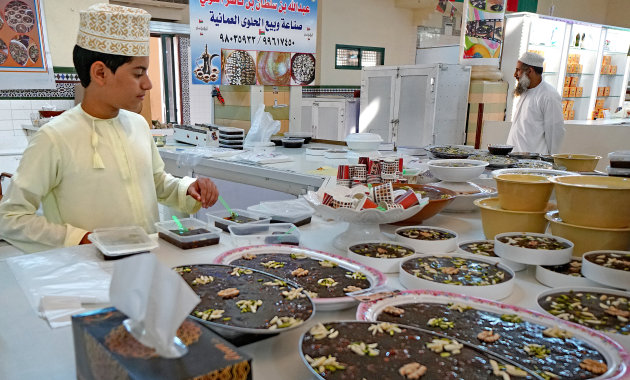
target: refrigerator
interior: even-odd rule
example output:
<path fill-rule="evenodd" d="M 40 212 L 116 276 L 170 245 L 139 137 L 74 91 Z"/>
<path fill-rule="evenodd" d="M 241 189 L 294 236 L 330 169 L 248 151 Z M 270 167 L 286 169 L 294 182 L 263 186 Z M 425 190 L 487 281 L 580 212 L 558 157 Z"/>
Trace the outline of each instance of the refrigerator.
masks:
<path fill-rule="evenodd" d="M 504 79 L 508 84 L 506 119 L 511 121 L 514 101 L 513 92 L 516 82 L 513 76 L 517 60 L 525 51 L 532 51 L 545 56 L 543 80 L 555 87 L 562 98 L 563 110 L 566 120 L 585 120 L 603 117 L 623 106 L 628 78 L 629 64 L 628 55 L 630 44 L 630 29 L 614 27 L 529 13 L 514 13 L 506 15 L 505 40 L 502 54 L 501 71 Z"/>
<path fill-rule="evenodd" d="M 367 132 L 379 134 L 385 143 L 392 143 L 396 146 L 406 146 L 421 147 L 433 144 L 464 144 L 470 75 L 470 67 L 453 64 L 426 64 L 424 65 L 366 67 L 362 69 L 359 126 L 359 132 Z"/>

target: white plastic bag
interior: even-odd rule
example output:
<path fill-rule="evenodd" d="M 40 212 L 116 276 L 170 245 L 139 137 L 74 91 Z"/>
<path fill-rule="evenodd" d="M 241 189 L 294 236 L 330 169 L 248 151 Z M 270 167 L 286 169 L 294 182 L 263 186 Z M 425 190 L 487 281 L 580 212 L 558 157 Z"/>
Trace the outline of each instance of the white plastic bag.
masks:
<path fill-rule="evenodd" d="M 266 112 L 264 104 L 260 104 L 255 114 L 251 124 L 251 127 L 244 140 L 244 146 L 260 146 L 270 142 L 271 136 L 279 131 L 281 125 L 280 121 L 274 120 L 270 113 Z"/>

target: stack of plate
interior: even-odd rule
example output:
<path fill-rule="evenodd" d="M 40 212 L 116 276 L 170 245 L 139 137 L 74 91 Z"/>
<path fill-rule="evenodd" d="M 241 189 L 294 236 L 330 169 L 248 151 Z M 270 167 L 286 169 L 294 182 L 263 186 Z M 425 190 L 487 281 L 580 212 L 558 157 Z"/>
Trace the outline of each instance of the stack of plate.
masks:
<path fill-rule="evenodd" d="M 219 127 L 219 146 L 225 148 L 239 149 L 243 149 L 243 142 L 245 134 L 243 129 L 239 128 L 231 127 Z"/>

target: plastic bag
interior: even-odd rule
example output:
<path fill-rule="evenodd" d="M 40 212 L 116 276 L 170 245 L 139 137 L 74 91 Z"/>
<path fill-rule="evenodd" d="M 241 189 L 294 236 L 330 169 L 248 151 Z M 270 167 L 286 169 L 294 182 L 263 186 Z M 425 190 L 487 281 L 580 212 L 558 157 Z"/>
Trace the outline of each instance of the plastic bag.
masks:
<path fill-rule="evenodd" d="M 113 266 L 113 262 L 103 261 L 96 248 L 89 249 L 84 246 L 76 246 L 57 250 L 53 253 L 35 253 L 7 259 L 7 263 L 31 305 L 38 312 L 45 312 L 40 307 L 40 303 L 43 297 L 49 297 L 78 299 L 81 303 L 109 303 L 109 288 Z"/>
<path fill-rule="evenodd" d="M 266 112 L 264 104 L 260 104 L 254 116 L 251 127 L 244 140 L 244 146 L 254 146 L 269 143 L 271 136 L 279 131 L 281 125 L 280 121 L 274 120 L 270 113 Z"/>

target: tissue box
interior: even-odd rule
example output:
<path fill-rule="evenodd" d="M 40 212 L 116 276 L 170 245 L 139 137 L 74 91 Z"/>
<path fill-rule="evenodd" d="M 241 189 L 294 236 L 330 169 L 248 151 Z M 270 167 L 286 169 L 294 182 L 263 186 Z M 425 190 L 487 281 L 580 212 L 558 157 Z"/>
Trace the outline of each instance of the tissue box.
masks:
<path fill-rule="evenodd" d="M 108 378 L 131 379 L 164 379 L 221 378 L 226 372 L 232 375 L 231 379 L 252 379 L 251 358 L 238 351 L 235 347 L 205 327 L 189 319 L 184 322 L 178 334 L 187 345 L 189 350 L 187 354 L 177 359 L 166 359 L 155 355 L 153 350 L 140 344 L 127 332 L 122 323 L 127 317 L 113 307 L 73 316 L 72 323 L 76 363 L 77 378 L 87 380 Z"/>

